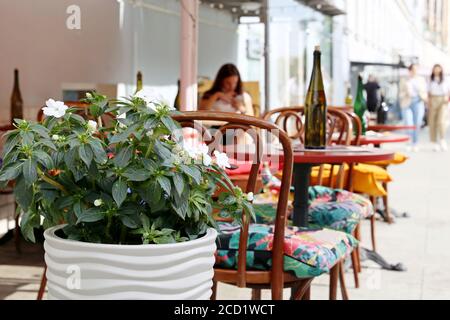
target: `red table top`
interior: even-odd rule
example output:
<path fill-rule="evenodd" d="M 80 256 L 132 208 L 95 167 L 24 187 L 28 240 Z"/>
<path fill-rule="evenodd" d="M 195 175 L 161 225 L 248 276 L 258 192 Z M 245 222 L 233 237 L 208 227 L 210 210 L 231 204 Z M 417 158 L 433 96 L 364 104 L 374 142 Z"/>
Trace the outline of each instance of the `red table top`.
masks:
<path fill-rule="evenodd" d="M 407 142 L 411 139 L 408 135 L 398 134 L 384 134 L 386 135 L 374 136 L 361 136 L 361 140 L 360 141 L 361 145 L 366 145 L 371 144 L 378 145 L 386 143 L 394 143 Z"/>
<path fill-rule="evenodd" d="M 331 147 L 327 150 L 321 151 L 294 151 L 294 162 L 297 163 L 323 164 L 324 163 L 338 164 L 347 163 L 369 162 L 391 160 L 394 158 L 394 152 L 386 150 L 372 148 L 336 146 L 337 147 Z M 342 151 L 346 149 L 349 151 Z"/>
<path fill-rule="evenodd" d="M 375 131 L 393 131 L 410 130 L 414 130 L 416 126 L 398 125 L 378 124 L 374 125 L 370 125 L 368 126 L 368 130 Z"/>
<path fill-rule="evenodd" d="M 351 163 L 368 162 L 392 160 L 395 152 L 376 148 L 372 148 L 349 146 L 334 146 L 324 150 L 315 150 L 308 151 L 298 150 L 296 146 L 293 153 L 294 163 L 298 164 L 302 163 L 307 164 L 322 164 L 329 163 L 334 164 Z M 248 145 L 246 146 L 236 146 L 234 150 L 227 148 L 226 152 L 230 158 L 237 158 L 241 161 L 252 161 L 256 158 L 253 145 Z M 278 148 L 272 148 L 271 150 L 263 153 L 261 160 L 262 162 L 266 161 L 277 162 L 281 163 L 283 160 L 283 152 Z"/>

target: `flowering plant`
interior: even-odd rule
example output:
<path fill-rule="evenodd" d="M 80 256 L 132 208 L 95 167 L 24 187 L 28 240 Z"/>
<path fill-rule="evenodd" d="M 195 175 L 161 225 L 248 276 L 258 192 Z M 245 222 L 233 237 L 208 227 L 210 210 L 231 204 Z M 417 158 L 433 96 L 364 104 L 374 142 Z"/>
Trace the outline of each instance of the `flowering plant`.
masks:
<path fill-rule="evenodd" d="M 253 215 L 253 209 L 249 201 L 251 195 L 244 194 L 241 189 L 234 187 L 224 170 L 229 164 L 227 156 L 217 151 L 211 157 L 206 146 L 190 147 L 182 144 L 176 133 L 182 128 L 170 117 L 177 112 L 161 102 L 141 92 L 128 99 L 110 101 L 104 96 L 94 93 L 87 94 L 88 117 L 82 117 L 79 113 L 80 109 L 70 108 L 58 101 L 48 100 L 43 110 L 45 118 L 40 124 L 15 118 L 15 130 L 7 132 L 3 155 L 3 163 L 0 173 L 0 182 L 4 187 L 9 183 L 14 183 L 14 192 L 19 208 L 23 213 L 20 230 L 28 240 L 35 241 L 34 230 L 42 225 L 46 228 L 65 223 L 63 231 L 67 238 L 87 242 L 115 244 L 168 243 L 187 241 L 203 235 L 209 227 L 216 227 L 212 214 L 214 207 L 219 207 L 223 214 L 239 219 L 243 211 L 248 215 Z M 224 191 L 216 201 L 213 195 L 219 184 Z M 109 121 L 101 120 L 110 116 Z"/>

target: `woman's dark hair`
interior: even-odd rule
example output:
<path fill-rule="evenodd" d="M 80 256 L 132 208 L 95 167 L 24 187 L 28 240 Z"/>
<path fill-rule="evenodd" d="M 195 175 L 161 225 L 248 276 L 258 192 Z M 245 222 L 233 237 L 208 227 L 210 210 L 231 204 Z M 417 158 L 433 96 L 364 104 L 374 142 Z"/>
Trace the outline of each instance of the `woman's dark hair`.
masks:
<path fill-rule="evenodd" d="M 440 84 L 443 83 L 444 79 L 444 74 L 442 66 L 439 64 L 437 64 L 433 66 L 431 77 L 431 81 L 435 81 L 435 77 L 434 70 L 439 67 L 441 70 L 440 74 L 439 75 L 439 79 L 440 77 L 439 82 Z"/>
<path fill-rule="evenodd" d="M 238 76 L 238 82 L 235 91 L 237 95 L 241 95 L 243 92 L 243 87 L 241 78 L 240 73 L 236 66 L 233 64 L 224 64 L 219 70 L 216 76 L 215 80 L 211 89 L 204 93 L 203 98 L 206 99 L 210 97 L 214 94 L 221 91 L 222 89 L 224 79 L 233 76 Z"/>
<path fill-rule="evenodd" d="M 418 66 L 414 63 L 413 63 L 409 65 L 408 70 L 411 71 L 412 71 L 415 66 Z"/>

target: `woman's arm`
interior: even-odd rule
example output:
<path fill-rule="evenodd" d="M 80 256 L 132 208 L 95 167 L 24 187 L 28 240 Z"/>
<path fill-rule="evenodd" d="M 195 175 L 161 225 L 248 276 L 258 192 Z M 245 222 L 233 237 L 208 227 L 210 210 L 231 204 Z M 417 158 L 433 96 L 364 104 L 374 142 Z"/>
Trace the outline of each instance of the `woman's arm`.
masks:
<path fill-rule="evenodd" d="M 220 92 L 216 92 L 208 97 L 207 98 L 203 97 L 202 98 L 199 105 L 199 110 L 211 110 L 214 104 L 219 98 L 219 96 Z"/>

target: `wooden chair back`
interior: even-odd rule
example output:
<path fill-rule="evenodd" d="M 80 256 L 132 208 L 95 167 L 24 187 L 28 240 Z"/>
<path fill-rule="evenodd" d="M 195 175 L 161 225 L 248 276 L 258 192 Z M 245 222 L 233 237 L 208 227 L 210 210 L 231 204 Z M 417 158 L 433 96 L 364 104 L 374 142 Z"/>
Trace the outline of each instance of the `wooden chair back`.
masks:
<path fill-rule="evenodd" d="M 263 283 L 265 278 L 271 280 L 267 284 L 271 286 L 273 299 L 282 299 L 284 276 L 283 266 L 285 229 L 287 219 L 286 215 L 293 168 L 293 155 L 291 142 L 288 136 L 275 125 L 262 119 L 243 115 L 213 112 L 186 112 L 172 117 L 184 128 L 191 128 L 201 134 L 203 142 L 208 145 L 211 151 L 222 148 L 229 149 L 229 147 L 217 142 L 217 138 L 221 137 L 226 130 L 244 130 L 252 139 L 252 144 L 246 146 L 253 156 L 250 174 L 245 192 L 254 192 L 256 182 L 262 162 L 267 155 L 264 150 L 266 146 L 262 136 L 266 131 L 276 135 L 282 147 L 283 153 L 282 161 L 283 169 L 283 174 L 276 212 L 275 227 L 272 254 L 272 270 L 265 272 L 259 272 L 260 276 L 258 280 Z M 240 234 L 238 254 L 238 265 L 237 272 L 223 269 L 215 269 L 215 280 L 220 275 L 225 276 L 228 283 L 233 283 L 240 287 L 246 287 L 251 270 L 247 270 L 246 261 L 250 221 L 243 214 L 242 219 L 243 223 Z M 212 133 L 208 127 L 202 124 L 203 121 L 212 121 L 216 123 L 223 123 L 217 132 Z M 235 153 L 227 153 L 229 157 L 242 157 L 242 150 L 234 145 Z"/>
<path fill-rule="evenodd" d="M 290 138 L 294 140 L 299 140 L 301 144 L 304 144 L 304 136 L 305 132 L 304 115 L 305 110 L 304 107 L 287 107 L 273 110 L 266 113 L 263 117 L 264 120 L 272 121 L 282 129 L 287 132 Z M 327 107 L 327 145 L 350 145 L 353 139 L 353 125 L 351 120 L 343 108 L 335 107 Z M 329 178 L 325 179 L 324 175 L 325 169 L 325 165 L 319 166 L 318 180 L 318 184 L 327 186 L 333 188 L 335 187 L 340 188 L 344 187 L 345 179 L 345 165 L 331 165 Z M 334 177 L 335 167 L 338 171 L 335 180 Z"/>

